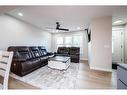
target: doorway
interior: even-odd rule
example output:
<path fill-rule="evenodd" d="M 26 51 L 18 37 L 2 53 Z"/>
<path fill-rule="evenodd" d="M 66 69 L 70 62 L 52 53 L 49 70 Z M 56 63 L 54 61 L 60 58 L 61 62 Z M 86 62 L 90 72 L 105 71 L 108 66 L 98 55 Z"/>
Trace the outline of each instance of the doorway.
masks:
<path fill-rule="evenodd" d="M 119 63 L 123 63 L 124 61 L 124 28 L 120 28 L 114 27 L 112 30 L 112 62 Z"/>
<path fill-rule="evenodd" d="M 124 26 L 114 26 L 112 29 L 112 67 L 113 69 L 117 69 L 117 63 L 124 63 L 125 62 L 124 58 L 125 60 L 125 55 L 124 57 L 125 53 L 124 55 L 125 47 L 125 43 L 124 45 L 125 41 L 125 35 L 124 37 L 125 31 Z"/>

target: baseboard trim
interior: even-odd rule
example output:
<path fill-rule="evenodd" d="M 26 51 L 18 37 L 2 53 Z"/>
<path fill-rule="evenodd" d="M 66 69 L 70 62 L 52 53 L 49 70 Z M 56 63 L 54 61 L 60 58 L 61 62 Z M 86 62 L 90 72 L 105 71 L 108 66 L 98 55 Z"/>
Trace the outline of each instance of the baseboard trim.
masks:
<path fill-rule="evenodd" d="M 86 58 L 80 58 L 80 60 L 83 60 L 88 61 L 88 59 Z"/>
<path fill-rule="evenodd" d="M 90 69 L 95 70 L 108 72 L 112 72 L 112 70 L 110 69 L 106 69 L 94 67 L 90 66 Z"/>

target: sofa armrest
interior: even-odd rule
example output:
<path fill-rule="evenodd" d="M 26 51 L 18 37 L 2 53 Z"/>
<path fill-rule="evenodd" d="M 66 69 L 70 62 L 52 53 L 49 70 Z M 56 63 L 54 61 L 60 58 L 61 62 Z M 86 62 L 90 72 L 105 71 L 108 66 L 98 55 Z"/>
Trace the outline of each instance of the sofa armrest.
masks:
<path fill-rule="evenodd" d="M 53 55 L 55 53 L 50 52 L 46 53 L 49 55 Z"/>
<path fill-rule="evenodd" d="M 25 62 L 27 60 L 25 59 L 13 59 L 13 61 L 19 62 L 17 61 L 21 62 Z"/>

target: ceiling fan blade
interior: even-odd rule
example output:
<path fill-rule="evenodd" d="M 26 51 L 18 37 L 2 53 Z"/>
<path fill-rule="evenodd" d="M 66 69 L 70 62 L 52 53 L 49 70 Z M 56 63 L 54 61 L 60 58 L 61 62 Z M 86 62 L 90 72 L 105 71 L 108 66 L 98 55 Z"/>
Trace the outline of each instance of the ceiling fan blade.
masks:
<path fill-rule="evenodd" d="M 83 31 L 87 31 L 85 30 L 70 30 L 70 32 L 74 32 Z"/>
<path fill-rule="evenodd" d="M 69 29 L 64 28 L 60 28 L 60 23 L 58 22 L 56 22 L 56 28 L 48 27 L 45 28 L 47 29 L 51 29 L 56 30 L 69 31 Z"/>
<path fill-rule="evenodd" d="M 60 29 L 57 30 L 69 31 L 69 29 L 58 28 Z"/>

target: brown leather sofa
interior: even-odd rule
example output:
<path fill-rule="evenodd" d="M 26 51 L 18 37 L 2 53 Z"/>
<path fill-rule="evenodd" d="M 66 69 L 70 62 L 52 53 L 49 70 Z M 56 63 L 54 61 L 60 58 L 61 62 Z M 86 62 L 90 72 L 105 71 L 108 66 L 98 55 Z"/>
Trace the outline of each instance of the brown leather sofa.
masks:
<path fill-rule="evenodd" d="M 48 64 L 48 60 L 49 56 L 53 55 L 52 53 L 48 53 L 44 47 L 42 46 L 29 46 L 31 47 L 25 46 L 10 46 L 12 47 L 8 47 L 8 51 L 13 51 L 14 53 L 14 54 L 11 67 L 11 71 L 16 74 L 20 76 L 23 76 L 39 68 Z"/>
<path fill-rule="evenodd" d="M 80 48 L 78 47 L 58 47 L 57 52 L 54 54 L 57 56 L 69 56 L 71 58 L 71 62 L 78 63 L 79 63 L 80 55 Z"/>

